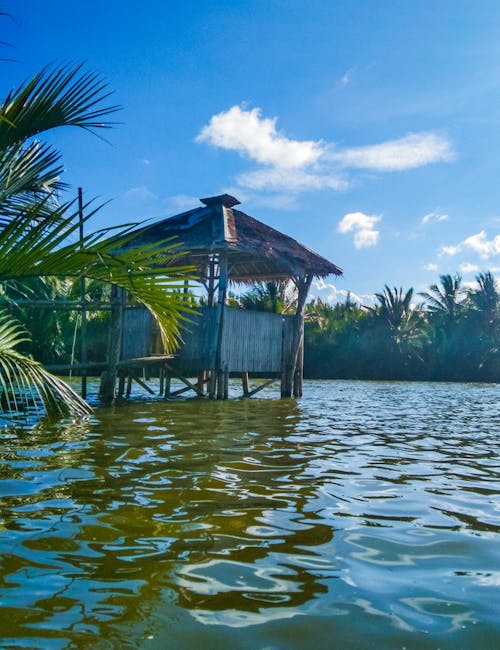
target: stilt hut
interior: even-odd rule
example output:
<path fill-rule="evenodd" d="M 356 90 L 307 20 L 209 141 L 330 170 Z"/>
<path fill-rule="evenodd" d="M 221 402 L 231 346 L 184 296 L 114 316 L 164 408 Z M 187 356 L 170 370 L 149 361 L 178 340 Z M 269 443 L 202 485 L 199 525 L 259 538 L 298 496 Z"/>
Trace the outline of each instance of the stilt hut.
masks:
<path fill-rule="evenodd" d="M 123 378 L 127 374 L 132 377 L 133 368 L 157 359 L 165 379 L 163 391 L 168 395 L 171 376 L 178 376 L 191 389 L 201 395 L 222 399 L 227 398 L 229 373 L 241 373 L 243 394 L 250 395 L 247 373 L 256 373 L 273 381 L 281 380 L 281 397 L 301 396 L 302 392 L 303 342 L 303 311 L 313 278 L 342 274 L 340 268 L 291 238 L 237 209 L 239 201 L 232 196 L 226 194 L 202 199 L 202 206 L 137 230 L 129 245 L 152 243 L 174 237 L 180 244 L 178 251 L 183 253 L 180 263 L 194 265 L 199 283 L 206 291 L 204 305 L 188 324 L 183 332 L 183 344 L 173 359 L 161 359 L 151 342 L 154 323 L 147 312 L 127 309 L 122 326 L 115 331 L 123 331 L 121 371 L 122 381 L 119 391 L 123 392 Z M 296 313 L 291 316 L 231 308 L 226 305 L 228 282 L 250 284 L 291 279 L 297 290 Z"/>

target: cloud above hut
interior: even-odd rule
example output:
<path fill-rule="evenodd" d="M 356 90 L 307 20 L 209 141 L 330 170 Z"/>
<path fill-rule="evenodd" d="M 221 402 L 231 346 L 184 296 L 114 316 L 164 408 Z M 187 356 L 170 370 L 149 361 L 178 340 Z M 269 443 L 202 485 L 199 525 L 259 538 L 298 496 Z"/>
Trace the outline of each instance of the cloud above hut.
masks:
<path fill-rule="evenodd" d="M 344 190 L 350 186 L 353 172 L 361 170 L 382 173 L 403 171 L 441 162 L 450 162 L 455 156 L 451 142 L 445 134 L 432 131 L 409 133 L 402 137 L 371 145 L 354 147 L 340 147 L 325 140 L 302 140 L 289 137 L 277 127 L 278 117 L 265 117 L 261 108 L 248 109 L 239 104 L 212 116 L 196 137 L 197 142 L 234 152 L 257 164 L 257 168 L 240 173 L 236 179 L 238 186 L 256 190 L 304 192 L 325 189 Z"/>

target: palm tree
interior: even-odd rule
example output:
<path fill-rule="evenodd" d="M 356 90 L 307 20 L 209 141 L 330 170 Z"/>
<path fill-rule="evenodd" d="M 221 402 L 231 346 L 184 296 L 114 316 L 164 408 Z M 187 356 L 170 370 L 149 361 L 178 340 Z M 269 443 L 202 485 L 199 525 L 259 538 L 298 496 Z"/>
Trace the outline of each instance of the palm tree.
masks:
<path fill-rule="evenodd" d="M 271 281 L 257 283 L 253 288 L 240 296 L 239 300 L 239 304 L 245 309 L 257 311 L 265 311 L 275 313 L 289 313 L 295 305 L 296 301 L 296 295 L 295 288 L 290 281 Z"/>
<path fill-rule="evenodd" d="M 464 331 L 466 311 L 466 305 L 464 299 L 465 293 L 461 286 L 462 278 L 458 273 L 453 276 L 449 274 L 440 275 L 440 285 L 436 284 L 431 285 L 429 291 L 419 294 L 425 299 L 429 313 L 429 319 L 433 327 L 435 349 L 437 353 L 434 358 L 436 377 L 440 379 L 461 379 L 466 356 L 466 351 Z"/>
<path fill-rule="evenodd" d="M 428 309 L 444 326 L 448 334 L 456 322 L 462 310 L 462 298 L 464 293 L 461 287 L 462 277 L 458 274 L 451 276 L 450 274 L 440 275 L 441 286 L 434 284 L 430 286 L 430 292 L 424 292 L 420 294 L 425 299 Z"/>
<path fill-rule="evenodd" d="M 478 287 L 468 291 L 468 323 L 470 347 L 472 348 L 473 379 L 493 381 L 499 381 L 500 377 L 500 303 L 497 283 L 491 271 L 476 276 Z"/>
<path fill-rule="evenodd" d="M 81 66 L 42 71 L 10 93 L 0 107 L 0 281 L 24 280 L 35 277 L 86 277 L 101 282 L 109 282 L 128 291 L 133 297 L 143 303 L 157 318 L 166 348 L 172 350 L 178 336 L 178 322 L 186 307 L 181 287 L 188 271 L 187 267 L 170 268 L 174 255 L 172 243 L 164 242 L 127 250 L 131 226 L 116 230 L 106 229 L 88 235 L 81 241 L 77 241 L 78 215 L 72 203 L 57 205 L 57 193 L 65 187 L 59 178 L 62 171 L 60 153 L 39 139 L 45 131 L 66 126 L 76 126 L 88 131 L 105 128 L 112 125 L 104 119 L 116 110 L 116 106 L 102 106 L 109 95 L 107 87 L 95 74 L 82 71 Z M 5 410 L 14 412 L 23 407 L 36 405 L 38 395 L 49 415 L 83 414 L 90 408 L 60 380 L 43 370 L 40 365 L 19 353 L 17 347 L 26 337 L 19 324 L 5 315 L 0 318 L 0 383 L 2 405 Z"/>
<path fill-rule="evenodd" d="M 412 308 L 413 289 L 411 287 L 404 295 L 402 287 L 391 290 L 389 286 L 385 285 L 383 292 L 375 294 L 379 304 L 375 307 L 369 307 L 379 334 L 381 338 L 380 345 L 384 358 L 379 360 L 381 372 L 391 378 L 405 377 L 409 361 L 423 363 L 422 351 L 427 339 L 427 333 L 426 322 L 420 311 Z"/>
<path fill-rule="evenodd" d="M 493 323 L 498 316 L 498 312 L 500 305 L 500 298 L 497 283 L 492 273 L 489 271 L 485 273 L 481 273 L 475 277 L 478 284 L 478 288 L 474 289 L 469 292 L 469 298 L 473 307 L 484 316 L 485 323 Z"/>

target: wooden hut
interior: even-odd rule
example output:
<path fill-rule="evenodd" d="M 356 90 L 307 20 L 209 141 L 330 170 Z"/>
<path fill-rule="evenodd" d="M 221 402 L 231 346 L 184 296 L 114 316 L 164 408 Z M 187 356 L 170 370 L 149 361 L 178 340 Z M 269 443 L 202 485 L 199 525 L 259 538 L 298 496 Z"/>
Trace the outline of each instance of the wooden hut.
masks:
<path fill-rule="evenodd" d="M 281 380 L 281 397 L 300 396 L 302 392 L 303 312 L 312 278 L 342 274 L 340 268 L 293 239 L 235 208 L 240 202 L 228 194 L 201 199 L 202 206 L 137 230 L 129 245 L 151 243 L 174 237 L 180 242 L 179 251 L 183 253 L 180 263 L 194 265 L 199 282 L 206 290 L 205 306 L 191 319 L 183 334 L 183 344 L 175 358 L 163 360 L 167 392 L 170 374 L 177 376 L 198 393 L 226 399 L 229 373 L 241 373 L 244 393 L 248 395 L 248 372 Z M 226 304 L 228 282 L 252 284 L 257 281 L 292 280 L 297 289 L 297 305 L 295 315 L 286 317 L 276 314 L 229 308 Z M 144 312 L 127 311 L 123 323 L 122 376 L 132 368 L 148 361 L 157 350 L 151 349 L 151 334 L 153 323 Z M 157 364 L 163 363 L 157 356 Z"/>

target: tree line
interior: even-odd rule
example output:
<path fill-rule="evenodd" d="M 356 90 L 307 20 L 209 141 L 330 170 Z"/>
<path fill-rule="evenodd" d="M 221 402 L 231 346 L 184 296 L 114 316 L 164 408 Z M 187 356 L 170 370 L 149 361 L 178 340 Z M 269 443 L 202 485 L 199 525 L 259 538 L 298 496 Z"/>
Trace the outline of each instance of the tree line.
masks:
<path fill-rule="evenodd" d="M 476 277 L 476 287 L 464 289 L 460 275 L 442 275 L 438 284 L 431 285 L 428 291 L 415 295 L 412 288 L 405 292 L 402 288 L 385 286 L 382 292 L 376 294 L 376 306 L 362 307 L 348 298 L 345 303 L 331 305 L 317 298 L 307 305 L 305 328 L 305 363 L 304 370 L 306 377 L 360 379 L 499 382 L 500 378 L 500 308 L 498 287 L 492 272 L 483 272 Z"/>

